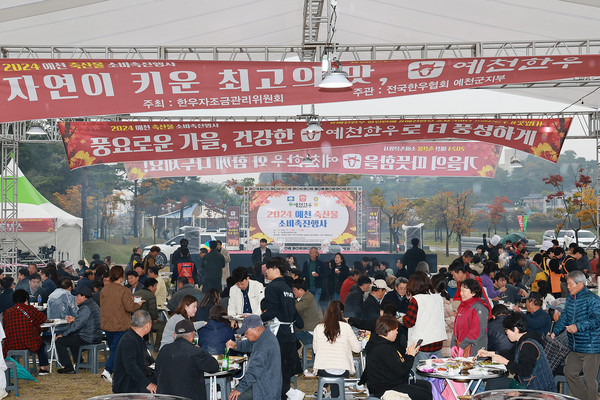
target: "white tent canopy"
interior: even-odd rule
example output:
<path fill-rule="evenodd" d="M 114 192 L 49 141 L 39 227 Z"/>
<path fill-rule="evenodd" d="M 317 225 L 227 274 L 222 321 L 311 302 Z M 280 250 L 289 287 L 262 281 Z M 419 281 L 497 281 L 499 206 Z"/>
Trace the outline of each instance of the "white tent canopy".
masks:
<path fill-rule="evenodd" d="M 56 249 L 53 257 L 56 261 L 69 260 L 76 262 L 82 258 L 82 219 L 68 213 L 51 203 L 38 192 L 18 168 L 17 188 L 18 198 L 17 214 L 18 220 L 17 224 L 19 242 L 17 247 L 22 251 L 38 254 L 39 248 L 44 246 L 49 247 L 54 246 Z M 0 231 L 0 238 L 4 235 Z M 9 193 L 9 197 L 13 194 Z"/>

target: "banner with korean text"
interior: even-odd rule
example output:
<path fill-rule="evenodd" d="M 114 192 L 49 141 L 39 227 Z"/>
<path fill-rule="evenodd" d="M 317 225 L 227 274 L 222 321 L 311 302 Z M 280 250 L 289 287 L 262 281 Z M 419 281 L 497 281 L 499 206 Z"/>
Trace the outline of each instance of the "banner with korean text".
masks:
<path fill-rule="evenodd" d="M 299 190 L 249 190 L 249 240 L 266 238 L 269 243 L 274 241 L 282 245 L 296 244 L 313 245 L 318 246 L 324 243 L 340 244 L 349 244 L 357 238 L 357 191 L 353 190 Z"/>
<path fill-rule="evenodd" d="M 366 210 L 367 220 L 366 227 L 366 249 L 379 249 L 381 245 L 380 236 L 380 211 L 381 211 L 379 207 L 367 207 Z"/>
<path fill-rule="evenodd" d="M 310 104 L 382 98 L 517 83 L 597 76 L 600 55 L 542 55 L 522 57 L 454 58 L 441 59 L 345 61 L 343 67 L 353 85 L 346 90 L 328 90 L 317 87 L 322 80 L 321 64 L 305 62 L 281 62 L 103 59 L 91 60 L 41 59 L 2 59 L 0 70 L 0 122 L 53 118 L 178 110 L 188 110 Z"/>
<path fill-rule="evenodd" d="M 328 148 L 393 142 L 455 138 L 492 143 L 520 150 L 556 163 L 571 122 L 571 118 L 555 118 L 551 119 L 439 119 L 322 121 L 322 132 L 308 132 L 304 122 L 79 122 L 66 122 L 59 125 L 71 169 L 90 165 L 120 162 L 252 154 L 287 151 L 301 149 Z"/>
<path fill-rule="evenodd" d="M 227 234 L 226 236 L 227 246 L 239 247 L 240 243 L 240 206 L 229 206 L 226 208 L 227 218 Z"/>
<path fill-rule="evenodd" d="M 17 223 L 17 232 L 55 232 L 55 218 L 18 218 Z M 10 223 L 6 224 L 1 222 L 0 227 L 0 231 L 12 231 Z"/>
<path fill-rule="evenodd" d="M 305 160 L 307 150 L 272 153 L 166 160 L 162 159 L 125 163 L 128 179 L 132 180 L 154 178 L 270 172 L 295 173 L 324 173 L 405 176 L 430 176 L 477 177 L 493 178 L 503 146 L 478 142 L 440 142 L 377 143 L 366 146 L 334 147 L 326 149 L 314 149 L 308 151 L 311 162 Z"/>

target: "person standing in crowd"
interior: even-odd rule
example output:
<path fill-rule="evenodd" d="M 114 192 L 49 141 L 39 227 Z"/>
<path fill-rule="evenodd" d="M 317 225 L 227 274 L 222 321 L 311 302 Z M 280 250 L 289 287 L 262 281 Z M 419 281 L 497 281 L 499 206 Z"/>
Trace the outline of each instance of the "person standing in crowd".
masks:
<path fill-rule="evenodd" d="M 157 265 L 156 262 L 156 258 L 160 252 L 160 247 L 156 246 L 152 246 L 149 253 L 145 256 L 143 260 L 144 274 L 146 274 L 148 269 L 148 268 L 155 267 L 162 269 L 164 265 Z"/>
<path fill-rule="evenodd" d="M 404 255 L 402 259 L 402 263 L 406 268 L 408 276 L 409 277 L 415 272 L 417 264 L 421 261 L 426 261 L 426 255 L 424 251 L 419 247 L 420 241 L 418 238 L 412 238 L 411 240 L 412 248 L 407 250 Z"/>
<path fill-rule="evenodd" d="M 259 247 L 254 249 L 252 255 L 251 260 L 253 265 L 257 264 L 264 265 L 272 258 L 272 254 L 271 250 L 267 246 L 267 241 L 265 238 L 261 238 L 259 243 Z"/>
<path fill-rule="evenodd" d="M 308 288 L 315 298 L 315 300 L 319 306 L 322 293 L 322 285 L 323 277 L 327 274 L 327 270 L 323 262 L 318 259 L 319 255 L 319 250 L 315 247 L 311 247 L 309 250 L 309 260 L 304 262 L 302 272 L 302 277 L 306 280 Z"/>
<path fill-rule="evenodd" d="M 151 331 L 152 325 L 152 321 L 150 316 L 147 311 L 141 310 L 137 310 L 131 315 L 130 329 L 126 331 L 119 343 L 116 352 L 114 367 L 114 379 L 112 383 L 113 393 L 156 393 L 157 388 L 155 375 L 153 368 L 149 368 L 155 361 L 147 348 L 143 337 Z"/>
<path fill-rule="evenodd" d="M 451 346 L 456 346 L 464 351 L 464 356 L 467 357 L 472 354 L 476 354 L 478 350 L 487 348 L 487 324 L 491 309 L 489 303 L 482 298 L 482 289 L 480 283 L 472 279 L 466 279 L 461 283 L 460 292 L 462 300 L 459 306 L 456 315 Z"/>
<path fill-rule="evenodd" d="M 188 283 L 198 285 L 200 284 L 199 280 L 199 276 L 196 264 L 192 261 L 189 250 L 186 245 L 179 248 L 180 251 L 177 257 L 177 263 L 173 264 L 173 268 L 171 277 L 171 281 L 174 285 L 176 283 L 179 277 L 185 277 L 188 279 Z"/>
<path fill-rule="evenodd" d="M 192 322 L 188 320 L 181 320 L 175 326 L 173 343 L 166 345 L 158 355 L 156 361 L 157 393 L 183 397 L 193 400 L 206 400 L 206 391 L 204 373 L 214 373 L 220 370 L 218 361 L 200 347 L 196 346 L 192 343 L 195 335 L 195 328 Z"/>
<path fill-rule="evenodd" d="M 441 354 L 443 343 L 447 338 L 445 327 L 441 322 L 444 321 L 444 304 L 443 299 L 440 294 L 436 293 L 427 274 L 423 272 L 418 271 L 412 274 L 408 282 L 407 289 L 411 296 L 406 314 L 402 319 L 402 323 L 408 330 L 408 339 L 407 343 L 415 343 L 421 339 L 423 340 L 421 344 L 419 353 L 415 356 L 412 370 L 416 372 L 416 367 L 421 360 L 427 359 L 434 355 L 439 358 Z"/>
<path fill-rule="evenodd" d="M 155 294 L 156 300 L 159 307 L 167 304 L 167 290 L 165 282 L 163 278 L 159 274 L 158 268 L 154 267 L 148 269 L 148 278 L 156 279 L 157 283 L 157 288 Z"/>
<path fill-rule="evenodd" d="M 101 318 L 101 314 L 99 306 L 92 299 L 92 291 L 88 288 L 83 288 L 76 294 L 76 303 L 79 308 L 76 317 L 70 316 L 65 317 L 68 324 L 67 328 L 60 334 L 56 336 L 56 348 L 59 362 L 64 367 L 58 370 L 58 374 L 71 374 L 75 373 L 69 354 L 69 350 L 75 356 L 79 353 L 79 348 L 83 345 L 100 343 L 102 341 Z"/>
<path fill-rule="evenodd" d="M 342 285 L 349 275 L 349 269 L 346 263 L 345 259 L 342 254 L 339 252 L 335 254 L 333 259 L 329 261 L 332 278 L 330 284 L 330 290 L 333 295 L 333 300 L 340 300 L 340 293 Z"/>
<path fill-rule="evenodd" d="M 246 267 L 239 267 L 234 269 L 231 275 L 235 284 L 230 289 L 229 295 L 228 310 L 228 315 L 251 314 L 261 315 L 260 303 L 264 298 L 264 286 L 258 281 L 250 279 Z"/>
<path fill-rule="evenodd" d="M 112 383 L 112 375 L 115 363 L 115 356 L 119 342 L 131 326 L 131 314 L 141 307 L 141 303 L 135 303 L 130 290 L 123 286 L 124 276 L 124 271 L 122 266 L 116 265 L 109 272 L 109 284 L 105 285 L 100 294 L 101 324 L 101 328 L 105 331 L 109 349 L 109 356 L 106 362 L 104 371 L 101 373 L 102 378 Z"/>
<path fill-rule="evenodd" d="M 265 322 L 270 321 L 270 329 L 275 332 L 280 347 L 282 383 L 281 392 L 282 399 L 286 400 L 286 395 L 290 387 L 290 380 L 292 376 L 302 372 L 300 361 L 296 347 L 296 337 L 294 331 L 293 324 L 298 328 L 303 328 L 303 322 L 297 312 L 295 305 L 296 300 L 292 291 L 285 281 L 284 276 L 286 267 L 286 263 L 284 259 L 280 257 L 275 257 L 267 262 L 267 278 L 271 281 L 265 289 L 265 307 L 266 311 L 261 315 L 261 319 Z"/>
<path fill-rule="evenodd" d="M 138 246 L 133 248 L 132 253 L 130 256 L 130 259 L 126 267 L 125 272 L 127 272 L 134 269 L 136 264 L 142 264 L 143 266 L 142 252 L 142 248 Z"/>
<path fill-rule="evenodd" d="M 567 330 L 569 347 L 571 351 L 567 357 L 564 369 L 564 374 L 572 394 L 579 399 L 586 400 L 596 400 L 598 389 L 597 377 L 600 364 L 600 313 L 600 299 L 597 295 L 586 288 L 586 278 L 584 273 L 580 271 L 573 271 L 567 275 L 567 285 L 569 292 L 564 309 L 554 327 L 552 336 L 557 335 Z M 579 376 L 583 372 L 583 381 Z"/>
<path fill-rule="evenodd" d="M 225 286 L 227 280 L 230 276 L 230 267 L 231 257 L 227 248 L 223 246 L 223 244 L 221 240 L 216 240 L 217 244 L 217 251 L 221 254 L 223 255 L 225 262 L 225 267 L 223 268 L 222 279 L 222 285 Z"/>
<path fill-rule="evenodd" d="M 203 265 L 204 279 L 202 289 L 204 293 L 211 289 L 216 289 L 220 292 L 223 288 L 221 283 L 223 270 L 225 266 L 225 258 L 217 249 L 217 242 L 212 240 L 209 243 L 210 252 L 204 256 L 202 264 Z"/>
<path fill-rule="evenodd" d="M 190 252 L 188 248 L 189 242 L 186 238 L 182 238 L 179 243 L 180 243 L 180 247 L 176 249 L 173 253 L 171 257 L 171 266 L 174 267 L 180 262 L 182 257 L 184 257 L 182 253 L 185 248 L 189 257 Z M 173 283 L 177 280 L 175 279 L 176 280 L 172 281 Z"/>
<path fill-rule="evenodd" d="M 495 263 L 499 263 L 499 254 L 498 245 L 502 239 L 499 235 L 495 235 L 490 239 L 489 244 L 486 239 L 486 234 L 483 234 L 483 246 L 484 250 L 488 253 L 488 259 Z"/>

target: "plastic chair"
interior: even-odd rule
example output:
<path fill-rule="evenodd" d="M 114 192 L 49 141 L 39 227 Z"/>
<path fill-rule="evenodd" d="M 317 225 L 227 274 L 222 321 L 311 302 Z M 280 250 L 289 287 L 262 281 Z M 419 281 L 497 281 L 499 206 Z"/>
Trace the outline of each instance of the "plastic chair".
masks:
<path fill-rule="evenodd" d="M 332 400 L 345 400 L 345 387 L 344 385 L 345 381 L 344 377 L 319 377 L 318 383 L 317 396 L 317 400 L 323 400 L 323 390 L 326 384 L 337 385 L 339 388 L 339 397 L 331 397 Z"/>
<path fill-rule="evenodd" d="M 303 371 L 307 369 L 310 366 L 314 365 L 314 355 L 313 348 L 312 344 L 303 344 L 302 351 L 302 367 Z M 313 360 L 308 360 L 308 350 L 310 349 L 313 356 Z"/>
<path fill-rule="evenodd" d="M 558 375 L 554 376 L 554 382 L 557 392 L 560 393 L 567 395 L 569 394 L 569 388 L 568 384 L 564 375 Z M 562 390 L 559 390 L 559 384 L 562 384 L 561 387 Z"/>
<path fill-rule="evenodd" d="M 37 361 L 37 353 L 26 350 L 9 350 L 6 357 L 10 357 L 14 359 L 18 362 L 24 367 L 34 376 L 38 376 Z M 31 364 L 29 361 L 31 358 Z"/>
<path fill-rule="evenodd" d="M 17 367 L 16 362 L 12 361 L 5 361 L 7 368 L 5 372 L 6 378 L 6 386 L 5 391 L 14 391 L 15 398 L 19 396 L 18 390 Z"/>
<path fill-rule="evenodd" d="M 77 374 L 80 368 L 86 369 L 90 369 L 93 374 L 97 374 L 101 363 L 100 363 L 98 359 L 100 351 L 104 351 L 104 359 L 107 360 L 108 358 L 108 353 L 106 345 L 103 341 L 102 343 L 94 344 L 82 345 L 79 349 L 75 370 Z M 84 350 L 88 352 L 87 361 L 82 363 L 82 354 Z"/>

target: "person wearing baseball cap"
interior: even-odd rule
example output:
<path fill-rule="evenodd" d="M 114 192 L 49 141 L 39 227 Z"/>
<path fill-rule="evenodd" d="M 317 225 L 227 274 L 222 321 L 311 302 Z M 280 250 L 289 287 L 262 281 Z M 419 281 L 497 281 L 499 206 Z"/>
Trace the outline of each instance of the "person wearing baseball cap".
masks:
<path fill-rule="evenodd" d="M 175 341 L 162 347 L 159 352 L 156 361 L 157 393 L 184 397 L 193 400 L 206 400 L 206 393 L 204 373 L 213 373 L 219 371 L 219 364 L 217 360 L 198 346 L 193 344 L 196 330 L 192 321 L 185 319 L 176 323 L 173 335 Z"/>
<path fill-rule="evenodd" d="M 230 393 L 229 400 L 248 400 L 277 399 L 281 398 L 282 381 L 281 360 L 278 340 L 272 332 L 264 327 L 261 317 L 257 315 L 250 315 L 243 320 L 242 326 L 237 332 L 249 340 L 234 341 L 228 341 L 225 347 L 244 353 L 251 353 L 246 372 L 236 388 Z"/>
<path fill-rule="evenodd" d="M 543 338 L 550 331 L 552 323 L 551 319 L 548 313 L 541 308 L 543 302 L 540 293 L 531 291 L 526 298 L 525 296 L 527 313 L 526 318 L 528 332 L 538 332 Z"/>
<path fill-rule="evenodd" d="M 80 346 L 90 344 L 96 344 L 102 342 L 102 332 L 100 324 L 101 317 L 99 305 L 92 299 L 92 291 L 86 287 L 82 287 L 76 295 L 76 303 L 78 307 L 77 317 L 66 316 L 65 320 L 69 323 L 67 327 L 60 335 L 57 335 L 55 344 L 59 361 L 63 368 L 58 370 L 58 374 L 72 374 L 75 372 L 68 350 L 69 349 L 75 358 L 78 354 Z"/>
<path fill-rule="evenodd" d="M 376 279 L 373 283 L 370 295 L 364 301 L 362 305 L 361 312 L 361 319 L 366 320 L 376 320 L 380 315 L 380 309 L 383 298 L 391 290 L 383 279 Z"/>

